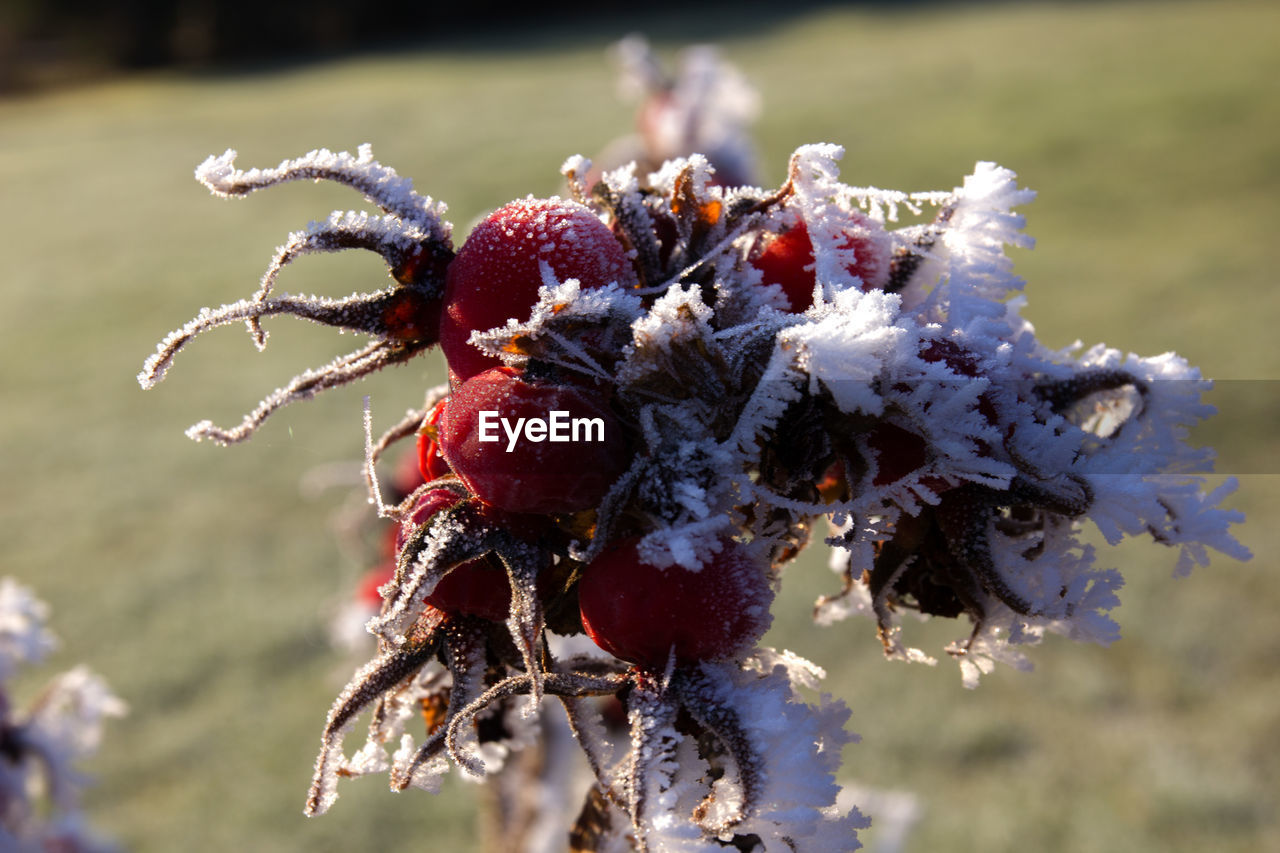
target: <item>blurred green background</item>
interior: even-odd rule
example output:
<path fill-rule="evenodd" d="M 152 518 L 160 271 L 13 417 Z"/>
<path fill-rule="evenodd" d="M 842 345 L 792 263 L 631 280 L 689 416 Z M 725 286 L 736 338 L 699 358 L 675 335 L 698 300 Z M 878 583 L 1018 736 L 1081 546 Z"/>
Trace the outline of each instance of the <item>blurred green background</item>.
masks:
<path fill-rule="evenodd" d="M 273 248 L 292 230 L 360 200 L 339 187 L 298 183 L 236 202 L 214 201 L 190 176 L 206 155 L 236 147 L 242 166 L 267 166 L 317 147 L 348 149 L 369 141 L 377 157 L 450 206 L 460 236 L 476 215 L 518 195 L 555 193 L 565 156 L 592 153 L 631 127 L 632 108 L 616 98 L 607 45 L 631 30 L 646 32 L 664 57 L 693 41 L 715 41 L 761 91 L 765 112 L 756 128 L 765 183 L 779 181 L 792 148 L 813 140 L 844 144 L 846 181 L 902 189 L 950 189 L 982 158 L 1013 168 L 1040 197 L 1024 211 L 1038 248 L 1016 256 L 1038 332 L 1050 346 L 1101 341 L 1146 355 L 1175 349 L 1223 383 L 1221 418 L 1198 433 L 1221 449 L 1221 470 L 1243 475 L 1230 504 L 1251 516 L 1238 535 L 1256 554 L 1244 565 L 1224 558 L 1181 581 L 1169 577 L 1175 554 L 1146 541 L 1104 550 L 1103 561 L 1125 571 L 1120 642 L 1107 650 L 1052 638 L 1033 651 L 1034 673 L 998 670 L 970 693 L 949 660 L 934 668 L 884 662 L 869 621 L 818 629 L 806 621 L 814 597 L 836 586 L 819 549 L 787 577 L 772 639 L 828 668 L 828 689 L 846 699 L 863 742 L 846 753 L 845 779 L 917 794 L 924 809 L 908 850 L 1280 850 L 1280 577 L 1276 572 L 1280 471 L 1275 227 L 1280 201 L 1280 6 L 1237 1 L 875 6 L 564 23 L 336 60 L 122 77 L 0 102 L 0 367 L 5 402 L 0 417 L 0 573 L 16 575 L 50 603 L 63 648 L 50 667 L 89 663 L 132 705 L 129 718 L 110 724 L 89 795 L 92 822 L 133 850 L 473 850 L 475 786 L 452 780 L 441 795 L 390 794 L 377 778 L 347 783 L 332 813 L 309 821 L 300 814 L 321 725 L 332 697 L 358 661 L 330 648 L 325 623 L 364 567 L 337 546 L 329 524 L 346 493 L 302 494 L 308 471 L 361 456 L 361 395 L 373 395 L 375 422 L 389 425 L 443 374 L 436 356 L 281 412 L 247 445 L 226 449 L 187 441 L 183 428 L 205 417 L 228 424 L 292 374 L 355 346 L 311 325 L 280 320 L 263 355 L 235 327 L 209 335 L 179 357 L 168 382 L 144 394 L 133 378 L 156 341 L 199 309 L 251 294 Z M 385 271 L 375 256 L 307 258 L 284 274 L 283 289 L 337 295 L 381 285 Z M 964 625 L 908 626 L 908 639 L 937 653 Z"/>

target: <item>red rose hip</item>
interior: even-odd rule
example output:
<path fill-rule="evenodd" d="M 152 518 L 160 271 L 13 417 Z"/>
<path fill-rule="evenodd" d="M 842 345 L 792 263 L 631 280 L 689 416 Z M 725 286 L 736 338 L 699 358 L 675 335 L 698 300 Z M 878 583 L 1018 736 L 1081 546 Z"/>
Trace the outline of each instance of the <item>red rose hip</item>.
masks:
<path fill-rule="evenodd" d="M 627 287 L 636 284 L 636 274 L 622 244 L 589 208 L 572 200 L 530 198 L 512 202 L 500 208 L 476 226 L 448 268 L 444 297 L 445 307 L 440 323 L 440 344 L 453 376 L 463 381 L 501 362 L 467 343 L 471 332 L 502 326 L 510 319 L 527 320 L 543 281 L 541 264 L 546 261 L 557 280 L 577 279 L 585 290 L 615 282 Z"/>
<path fill-rule="evenodd" d="M 439 444 L 447 464 L 477 498 L 498 509 L 519 513 L 570 513 L 595 507 L 630 463 L 621 425 L 608 408 L 581 387 L 528 381 L 516 369 L 498 366 L 470 378 L 453 392 L 440 423 Z"/>
<path fill-rule="evenodd" d="M 781 286 L 794 313 L 803 312 L 810 306 L 816 281 L 814 248 L 806 224 L 799 219 L 794 226 L 770 240 L 758 256 L 752 260 L 752 265 L 762 271 L 764 284 L 776 283 Z M 853 250 L 857 261 L 846 267 L 847 271 L 861 279 L 863 291 L 882 287 L 889 277 L 890 248 L 882 226 L 863 213 L 850 213 L 839 248 Z"/>
<path fill-rule="evenodd" d="M 417 437 L 417 463 L 420 474 L 424 481 L 431 481 L 445 476 L 450 473 L 450 469 L 439 448 L 439 425 L 449 398 L 446 397 L 435 404 L 427 415 Z"/>
<path fill-rule="evenodd" d="M 729 658 L 751 649 L 771 623 L 770 607 L 773 595 L 766 568 L 741 545 L 730 539 L 719 540 L 722 547 L 695 572 L 677 565 L 662 569 L 645 562 L 638 554 L 639 537 L 614 543 L 587 566 L 579 583 L 579 606 L 584 629 L 596 644 L 614 656 L 651 669 L 663 669 L 673 649 L 678 663 Z"/>
<path fill-rule="evenodd" d="M 496 557 L 484 556 L 458 565 L 445 575 L 425 598 L 426 603 L 446 613 L 475 615 L 493 621 L 503 622 L 509 614 L 511 594 L 509 580 L 505 569 Z M 453 490 L 445 488 L 433 488 L 424 493 L 417 501 L 413 510 L 399 527 L 396 546 L 396 557 L 416 528 L 429 523 L 436 514 L 458 503 L 464 498 Z"/>

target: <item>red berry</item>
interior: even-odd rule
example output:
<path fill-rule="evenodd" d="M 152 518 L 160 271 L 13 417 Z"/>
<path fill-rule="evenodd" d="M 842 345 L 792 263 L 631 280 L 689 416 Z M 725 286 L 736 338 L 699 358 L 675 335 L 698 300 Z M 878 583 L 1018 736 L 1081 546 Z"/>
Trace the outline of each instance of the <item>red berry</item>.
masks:
<path fill-rule="evenodd" d="M 595 507 L 630 463 L 620 423 L 606 406 L 580 387 L 525 380 L 514 368 L 496 367 L 472 377 L 455 390 L 440 422 L 439 443 L 447 463 L 472 493 L 483 502 L 503 510 L 520 513 L 568 513 Z"/>
<path fill-rule="evenodd" d="M 751 649 L 771 623 L 770 607 L 773 595 L 766 567 L 749 555 L 743 546 L 730 539 L 721 539 L 721 549 L 695 572 L 676 565 L 661 569 L 643 561 L 637 552 L 638 537 L 614 543 L 587 566 L 579 583 L 579 607 L 584 628 L 595 643 L 614 656 L 653 669 L 663 669 L 673 648 L 678 663 L 728 658 Z"/>
<path fill-rule="evenodd" d="M 450 489 L 437 487 L 430 489 L 418 497 L 410 514 L 404 518 L 396 530 L 395 551 L 398 556 L 405 543 L 418 527 L 428 523 L 435 514 L 459 502 L 462 498 L 458 493 Z"/>
<path fill-rule="evenodd" d="M 954 341 L 948 338 L 937 338 L 928 341 L 927 345 L 920 349 L 919 354 L 922 359 L 930 363 L 944 362 L 948 368 L 957 374 L 970 377 L 977 377 L 980 371 L 976 355 L 962 347 Z"/>
<path fill-rule="evenodd" d="M 925 440 L 915 433 L 888 422 L 880 422 L 875 425 L 867 436 L 867 444 L 876 453 L 878 469 L 872 483 L 875 487 L 895 482 L 924 467 L 928 460 Z"/>
<path fill-rule="evenodd" d="M 460 565 L 443 577 L 425 599 L 428 604 L 446 613 L 474 615 L 495 622 L 502 622 L 507 619 L 510 611 L 511 591 L 509 580 L 505 569 L 496 557 L 484 557 Z"/>
<path fill-rule="evenodd" d="M 464 563 L 454 568 L 442 578 L 425 598 L 426 603 L 446 613 L 474 615 L 494 621 L 505 621 L 510 610 L 510 585 L 505 569 L 496 557 L 485 556 Z M 446 488 L 433 488 L 419 498 L 412 512 L 401 524 L 396 547 L 397 556 L 415 530 L 430 521 L 438 512 L 454 505 L 463 499 L 458 493 Z"/>
<path fill-rule="evenodd" d="M 588 207 L 565 199 L 529 199 L 507 203 L 476 226 L 448 268 L 445 291 L 445 307 L 440 326 L 440 343 L 452 374 L 462 381 L 500 363 L 498 359 L 484 354 L 467 342 L 471 332 L 504 325 L 510 319 L 527 320 L 543 280 L 540 262 L 547 262 L 558 280 L 577 279 L 585 289 L 617 282 L 627 287 L 636 284 L 636 275 L 622 244 Z"/>
<path fill-rule="evenodd" d="M 926 438 L 890 422 L 880 422 L 875 425 L 867 435 L 867 444 L 876 453 L 878 469 L 872 482 L 872 486 L 881 486 L 896 482 L 925 468 L 931 463 Z M 925 472 L 917 479 L 920 485 L 930 489 L 937 495 L 952 489 L 952 484 L 942 477 Z"/>
<path fill-rule="evenodd" d="M 781 285 L 793 312 L 801 312 L 810 307 L 816 281 L 814 249 L 804 220 L 798 220 L 793 227 L 773 238 L 751 263 L 763 273 L 764 284 L 775 283 Z M 844 237 L 839 248 L 854 250 L 856 262 L 846 267 L 849 273 L 861 279 L 864 292 L 882 286 L 888 279 L 890 256 L 889 243 L 883 238 L 884 232 L 880 224 L 864 214 L 852 211 L 844 228 Z"/>
<path fill-rule="evenodd" d="M 428 482 L 447 475 L 450 469 L 439 448 L 439 426 L 448 398 L 444 398 L 437 403 L 428 413 L 418 434 L 417 455 L 417 464 L 421 477 Z"/>

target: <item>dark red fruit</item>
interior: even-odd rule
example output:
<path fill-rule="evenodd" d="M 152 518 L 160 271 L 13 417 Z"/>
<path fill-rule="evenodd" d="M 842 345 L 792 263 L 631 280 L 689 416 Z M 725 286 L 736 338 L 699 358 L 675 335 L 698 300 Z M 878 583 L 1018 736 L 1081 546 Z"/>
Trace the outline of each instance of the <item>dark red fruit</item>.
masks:
<path fill-rule="evenodd" d="M 588 565 L 578 585 L 579 605 L 584 629 L 597 645 L 614 656 L 651 669 L 663 669 L 673 648 L 678 663 L 729 658 L 753 648 L 770 624 L 773 593 L 765 566 L 749 555 L 743 546 L 730 539 L 721 539 L 721 549 L 696 572 L 675 565 L 662 570 L 643 561 L 637 552 L 638 537 L 615 543 Z"/>
<path fill-rule="evenodd" d="M 428 413 L 418 434 L 417 447 L 417 464 L 421 477 L 428 482 L 447 475 L 451 470 L 439 447 L 439 426 L 448 398 L 444 398 L 437 403 Z"/>
<path fill-rule="evenodd" d="M 437 487 L 430 489 L 416 499 L 414 507 L 408 516 L 404 518 L 398 527 L 394 550 L 398 556 L 405 543 L 417 528 L 429 522 L 435 514 L 459 502 L 462 498 L 458 493 L 450 489 Z"/>
<path fill-rule="evenodd" d="M 510 611 L 511 591 L 509 580 L 505 569 L 496 557 L 484 557 L 460 565 L 443 577 L 425 599 L 428 604 L 446 613 L 474 615 L 491 621 L 502 622 L 507 619 Z"/>
<path fill-rule="evenodd" d="M 925 440 L 915 433 L 888 422 L 880 422 L 873 427 L 866 439 L 869 446 L 876 454 L 878 469 L 872 482 L 873 486 L 881 486 L 900 480 L 925 466 L 928 460 Z"/>
<path fill-rule="evenodd" d="M 473 377 L 454 390 L 440 423 L 439 443 L 447 463 L 472 493 L 483 502 L 503 510 L 520 513 L 568 513 L 595 507 L 630 463 L 621 424 L 599 400 L 581 387 L 528 381 L 513 368 L 497 366 Z"/>
<path fill-rule="evenodd" d="M 576 278 L 587 289 L 617 282 L 627 287 L 636 284 L 636 274 L 622 245 L 588 207 L 565 199 L 527 199 L 507 203 L 476 226 L 448 268 L 439 340 L 452 375 L 463 381 L 499 363 L 498 359 L 484 354 L 467 342 L 471 332 L 502 326 L 510 319 L 527 320 L 543 280 L 541 265 L 545 260 L 558 281 Z"/>
<path fill-rule="evenodd" d="M 948 368 L 957 374 L 970 377 L 977 377 L 980 371 L 976 355 L 949 338 L 938 338 L 928 341 L 927 345 L 920 349 L 919 354 L 923 360 L 933 363 L 944 362 Z"/>
<path fill-rule="evenodd" d="M 485 556 L 464 563 L 454 568 L 440 580 L 430 594 L 425 597 L 426 603 L 446 613 L 474 615 L 494 621 L 504 621 L 509 614 L 511 593 L 507 573 L 499 560 L 492 556 Z M 456 504 L 463 499 L 457 492 L 444 488 L 433 488 L 419 498 L 411 514 L 402 522 L 397 539 L 396 551 L 398 556 L 405 543 L 417 528 L 428 523 L 439 512 Z"/>
<path fill-rule="evenodd" d="M 764 284 L 775 283 L 781 285 L 793 312 L 801 312 L 810 307 L 816 281 L 814 249 L 804 220 L 798 220 L 793 227 L 773 238 L 751 263 L 763 273 Z M 890 248 L 881 225 L 864 214 L 854 212 L 849 214 L 849 221 L 844 229 L 845 235 L 840 248 L 853 250 L 857 261 L 846 267 L 849 273 L 861 279 L 863 291 L 882 287 L 889 277 Z"/>

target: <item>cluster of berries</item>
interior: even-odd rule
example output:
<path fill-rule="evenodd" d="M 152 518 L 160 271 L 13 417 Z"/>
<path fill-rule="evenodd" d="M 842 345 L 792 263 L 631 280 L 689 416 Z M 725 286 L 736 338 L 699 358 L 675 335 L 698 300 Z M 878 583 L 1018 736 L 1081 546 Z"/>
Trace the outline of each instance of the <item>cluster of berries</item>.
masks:
<path fill-rule="evenodd" d="M 955 191 L 907 194 L 841 183 L 834 145 L 799 148 L 779 189 L 721 185 L 702 155 L 673 159 L 648 176 L 623 166 L 587 187 L 588 161 L 566 161 L 569 198 L 515 200 L 482 220 L 455 253 L 442 208 L 362 150 L 357 156 L 318 151 L 270 170 L 236 171 L 233 152 L 205 161 L 196 176 L 227 197 L 295 179 L 329 179 L 355 187 L 384 214 L 340 214 L 289 237 L 253 298 L 202 314 L 162 342 L 139 378 L 152 386 L 188 339 L 211 327 L 245 320 L 261 345 L 260 318 L 285 313 L 374 336 L 366 347 L 293 379 L 229 431 L 198 423 L 190 434 L 227 443 L 248 437 L 274 409 L 441 345 L 451 381 L 367 450 L 374 500 L 399 526 L 379 613 L 370 623 L 379 653 L 357 673 L 330 711 L 307 810 L 321 813 L 335 800 L 337 777 L 390 770 L 393 786 L 435 789 L 450 762 L 473 774 L 492 773 L 526 743 L 543 695 L 559 696 L 595 782 L 572 830 L 576 849 L 854 850 L 863 816 L 836 808 L 836 772 L 848 711 L 838 701 L 802 702 L 797 688 L 814 686 L 821 671 L 796 657 L 758 647 L 782 573 L 827 517 L 844 589 L 818 603 L 820 622 L 861 611 L 872 617 L 889 657 L 927 659 L 899 641 L 901 611 L 971 619 L 971 634 L 949 647 L 970 686 L 997 660 L 1023 664 L 1019 648 L 1050 631 L 1102 642 L 1112 639 L 1117 572 L 1099 569 L 1075 532 L 1087 516 L 1111 539 L 1142 533 L 1182 550 L 1184 568 L 1205 560 L 1205 545 L 1246 557 L 1227 529 L 1237 518 L 1200 489 L 1210 458 L 1184 444 L 1186 426 L 1205 415 L 1197 373 L 1174 355 L 1145 359 L 1098 347 L 1081 354 L 1045 350 L 1025 320 L 1004 246 L 1028 244 L 1012 207 L 1030 199 L 1009 171 L 984 163 Z M 395 280 L 387 290 L 336 300 L 271 294 L 277 272 L 297 255 L 355 247 L 379 252 Z M 372 470 L 385 448 L 416 435 L 422 483 L 394 506 L 384 506 Z M 342 740 L 357 714 L 373 707 L 367 746 L 347 757 Z M 428 728 L 420 744 L 406 728 L 425 714 Z M 627 716 L 620 732 L 604 710 L 621 704 Z M 584 634 L 596 645 L 588 651 L 563 640 Z M 918 221 L 890 229 L 904 210 Z"/>

